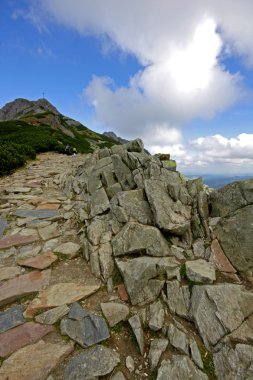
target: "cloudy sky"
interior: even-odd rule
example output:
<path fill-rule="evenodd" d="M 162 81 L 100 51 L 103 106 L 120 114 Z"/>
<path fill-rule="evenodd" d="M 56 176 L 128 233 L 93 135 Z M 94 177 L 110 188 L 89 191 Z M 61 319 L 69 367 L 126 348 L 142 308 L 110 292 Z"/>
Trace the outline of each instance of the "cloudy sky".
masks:
<path fill-rule="evenodd" d="M 253 174 L 253 0 L 247 0 L 98 0 L 0 0 L 0 107 L 18 97 L 37 99 L 45 95 L 61 112 L 82 122 L 90 128 L 99 132 L 112 130 L 120 136 L 129 139 L 141 137 L 150 153 L 165 152 L 177 160 L 179 170 L 185 173 Z"/>

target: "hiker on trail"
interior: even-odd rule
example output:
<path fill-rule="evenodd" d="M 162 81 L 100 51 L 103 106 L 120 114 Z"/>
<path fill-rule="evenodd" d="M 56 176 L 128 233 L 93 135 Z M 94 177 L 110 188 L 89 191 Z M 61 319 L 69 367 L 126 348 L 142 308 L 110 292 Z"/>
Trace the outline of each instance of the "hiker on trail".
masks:
<path fill-rule="evenodd" d="M 73 151 L 73 155 L 76 155 L 77 154 L 77 150 L 74 146 Z"/>
<path fill-rule="evenodd" d="M 70 146 L 67 144 L 65 149 L 66 155 L 70 155 Z"/>

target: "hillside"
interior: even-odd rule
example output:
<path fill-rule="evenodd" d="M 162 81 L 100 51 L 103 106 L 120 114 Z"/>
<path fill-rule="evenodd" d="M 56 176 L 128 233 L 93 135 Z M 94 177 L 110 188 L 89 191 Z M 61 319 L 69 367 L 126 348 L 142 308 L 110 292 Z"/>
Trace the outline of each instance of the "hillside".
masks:
<path fill-rule="evenodd" d="M 45 99 L 40 99 L 36 101 L 31 101 L 24 99 L 17 99 L 12 102 L 5 105 L 0 111 L 0 175 L 8 174 L 13 170 L 23 165 L 28 158 L 34 158 L 36 153 L 48 151 L 55 151 L 63 154 L 68 143 L 72 148 L 75 147 L 79 153 L 90 153 L 97 147 L 109 147 L 116 143 L 112 138 L 97 133 L 89 129 L 77 121 L 63 115 L 49 102 Z"/>

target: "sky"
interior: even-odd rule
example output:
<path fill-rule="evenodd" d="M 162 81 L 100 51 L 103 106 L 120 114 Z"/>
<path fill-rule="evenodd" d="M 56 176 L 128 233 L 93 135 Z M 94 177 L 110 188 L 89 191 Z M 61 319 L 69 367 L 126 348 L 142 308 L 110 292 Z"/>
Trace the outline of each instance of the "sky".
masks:
<path fill-rule="evenodd" d="M 62 113 L 81 122 L 89 128 L 98 132 L 113 131 L 121 137 L 128 139 L 141 138 L 150 153 L 170 153 L 182 173 L 189 174 L 253 175 L 253 4 L 253 0 L 130 0 L 126 1 L 120 0 L 0 0 L 0 108 L 17 97 L 35 100 L 44 96 Z"/>

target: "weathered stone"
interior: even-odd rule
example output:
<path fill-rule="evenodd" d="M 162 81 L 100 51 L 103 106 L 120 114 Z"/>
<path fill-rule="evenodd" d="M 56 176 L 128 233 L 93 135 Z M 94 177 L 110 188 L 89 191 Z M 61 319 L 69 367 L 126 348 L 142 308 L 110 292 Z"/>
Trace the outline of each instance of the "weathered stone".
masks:
<path fill-rule="evenodd" d="M 50 218 L 59 217 L 60 215 L 58 211 L 54 210 L 23 210 L 19 209 L 14 212 L 14 215 L 20 217 L 25 218 L 30 217 L 34 217 L 37 219 L 46 219 Z"/>
<path fill-rule="evenodd" d="M 106 188 L 106 192 L 109 199 L 113 198 L 116 194 L 122 191 L 122 187 L 121 186 L 119 183 L 116 183 Z"/>
<path fill-rule="evenodd" d="M 140 352 L 143 356 L 144 352 L 144 338 L 143 331 L 140 318 L 138 314 L 137 314 L 133 316 L 128 320 L 128 321 L 132 329 L 137 341 L 140 351 Z"/>
<path fill-rule="evenodd" d="M 35 298 L 29 305 L 26 311 L 26 316 L 33 316 L 38 310 L 45 309 L 53 308 L 54 307 L 72 303 L 87 297 L 97 291 L 100 287 L 100 285 L 83 285 L 75 283 L 57 283 L 59 284 L 52 285 L 38 295 L 38 298 Z"/>
<path fill-rule="evenodd" d="M 143 225 L 133 222 L 126 224 L 118 234 L 112 239 L 112 243 L 114 256 L 120 256 L 128 254 L 139 253 L 137 252 L 143 253 L 143 250 L 147 255 L 154 256 L 159 256 L 159 257 L 171 255 L 170 247 L 165 239 L 160 232 L 156 227 Z"/>
<path fill-rule="evenodd" d="M 124 285 L 125 284 L 119 284 L 117 287 L 118 293 L 121 300 L 127 302 L 129 299 L 126 289 Z"/>
<path fill-rule="evenodd" d="M 126 367 L 129 371 L 131 373 L 134 371 L 135 367 L 134 359 L 130 356 L 127 356 L 126 359 Z"/>
<path fill-rule="evenodd" d="M 208 376 L 198 369 L 194 364 L 189 358 L 188 356 L 180 355 L 173 355 L 171 360 L 163 360 L 160 367 L 158 371 L 157 380 L 166 380 L 185 379 L 204 380 L 208 380 Z"/>
<path fill-rule="evenodd" d="M 189 229 L 190 225 L 191 211 L 190 207 L 183 204 L 179 199 L 173 200 L 168 190 L 169 182 L 166 181 L 166 178 L 161 177 L 160 179 L 153 179 L 145 180 L 145 190 L 147 197 L 155 218 L 155 224 L 160 228 L 167 231 L 177 235 L 182 235 Z M 173 192 L 177 193 L 178 189 Z"/>
<path fill-rule="evenodd" d="M 112 236 L 111 232 L 110 221 L 111 218 L 106 215 L 102 215 L 94 218 L 92 220 L 90 224 L 87 228 L 87 236 L 89 241 L 94 245 L 99 245 L 100 243 L 104 243 L 111 240 L 111 236 Z M 106 242 L 104 238 L 105 236 L 109 236 Z"/>
<path fill-rule="evenodd" d="M 41 246 L 36 244 L 30 244 L 32 245 L 22 246 L 24 247 L 19 247 L 18 250 L 17 255 L 16 253 L 17 260 L 26 258 L 30 258 L 36 256 L 41 250 Z"/>
<path fill-rule="evenodd" d="M 51 270 L 46 270 L 42 272 L 35 271 L 24 275 L 22 275 L 4 282 L 0 286 L 0 306 L 5 305 L 23 296 L 28 295 L 41 290 L 48 285 L 50 280 L 51 274 Z"/>
<path fill-rule="evenodd" d="M 168 281 L 167 284 L 167 296 L 165 300 L 168 305 L 170 311 L 182 317 L 188 318 L 188 315 L 190 304 L 190 292 L 188 286 L 180 286 L 180 285 L 179 281 L 175 280 L 173 281 Z"/>
<path fill-rule="evenodd" d="M 234 330 L 229 336 L 229 337 L 233 342 L 249 344 L 253 345 L 253 315 L 252 315 L 241 324 L 238 329 Z"/>
<path fill-rule="evenodd" d="M 118 181 L 119 182 L 123 181 L 128 175 L 131 175 L 131 171 L 130 170 L 123 162 L 118 154 L 114 154 L 110 157 L 112 158 L 113 167 L 116 177 Z"/>
<path fill-rule="evenodd" d="M 69 314 L 69 319 L 61 320 L 61 334 L 67 335 L 72 339 L 79 343 L 83 347 L 88 347 L 95 344 L 107 339 L 110 337 L 110 334 L 106 323 L 104 318 L 94 315 L 90 313 L 83 309 L 80 305 L 76 303 L 71 306 Z M 81 310 L 78 315 L 78 310 L 73 312 L 71 311 L 78 308 Z"/>
<path fill-rule="evenodd" d="M 25 320 L 23 316 L 24 306 L 19 305 L 21 306 L 15 306 L 6 310 L 2 312 L 0 312 L 0 333 L 2 333 L 25 322 Z"/>
<path fill-rule="evenodd" d="M 46 253 L 39 255 L 38 255 L 34 257 L 30 257 L 18 260 L 17 263 L 22 266 L 30 267 L 42 270 L 48 267 L 59 258 L 51 252 L 46 252 Z"/>
<path fill-rule="evenodd" d="M 194 339 L 190 339 L 190 352 L 192 359 L 197 366 L 201 369 L 205 368 L 204 367 L 200 352 L 197 344 L 195 340 Z"/>
<path fill-rule="evenodd" d="M 29 345 L 19 350 L 4 361 L 0 369 L 0 379 L 17 380 L 26 380 L 30 379 L 35 380 L 46 380 L 49 373 L 57 367 L 60 362 L 64 360 L 74 349 L 74 345 L 71 343 L 66 344 L 58 343 L 59 344 L 46 343 L 42 340 L 37 343 Z"/>
<path fill-rule="evenodd" d="M 246 271 L 253 267 L 253 255 L 252 257 L 253 242 L 252 238 L 253 234 L 253 205 L 250 205 L 238 210 L 233 214 L 221 220 L 217 226 L 215 232 L 215 236 L 217 237 L 224 252 L 234 267 L 239 271 Z"/>
<path fill-rule="evenodd" d="M 53 252 L 62 254 L 71 259 L 75 257 L 79 254 L 81 247 L 79 244 L 72 242 L 66 242 L 68 243 L 63 243 L 55 248 L 53 251 Z"/>
<path fill-rule="evenodd" d="M 32 322 L 28 322 L 5 332 L 0 335 L 0 357 L 5 357 L 16 351 L 21 348 L 29 344 L 31 344 L 37 341 L 50 332 L 54 331 L 54 328 L 51 326 L 43 326 L 39 324 Z"/>
<path fill-rule="evenodd" d="M 110 243 L 108 242 L 109 243 L 101 244 L 98 251 L 100 267 L 101 274 L 103 279 L 106 281 L 111 277 L 113 272 L 114 266 L 114 262 L 112 252 L 112 248 Z"/>
<path fill-rule="evenodd" d="M 210 261 L 214 263 L 217 269 L 222 272 L 231 273 L 236 273 L 236 271 L 227 258 L 224 253 L 217 239 L 216 239 L 212 241 L 211 248 L 211 252 L 212 252 L 211 256 Z"/>
<path fill-rule="evenodd" d="M 101 274 L 99 258 L 99 254 L 98 249 L 91 251 L 89 255 L 90 261 L 91 272 L 98 278 L 99 278 Z"/>
<path fill-rule="evenodd" d="M 69 311 L 69 307 L 66 305 L 62 305 L 49 310 L 35 317 L 36 322 L 43 324 L 52 325 L 55 323 L 61 318 L 67 314 L 68 314 Z"/>
<path fill-rule="evenodd" d="M 48 240 L 57 237 L 61 235 L 61 233 L 58 228 L 58 223 L 56 222 L 48 226 L 41 228 L 38 229 L 38 230 L 40 237 L 44 240 Z"/>
<path fill-rule="evenodd" d="M 221 285 L 194 286 L 192 292 L 190 314 L 194 321 L 207 348 L 210 349 L 214 346 L 226 335 L 237 329 L 242 323 L 253 311 L 253 294 L 249 292 L 244 291 L 243 287 L 239 285 L 227 284 Z"/>
<path fill-rule="evenodd" d="M 0 219 L 0 237 L 1 239 L 3 235 L 5 230 L 8 225 L 7 220 L 3 219 Z"/>
<path fill-rule="evenodd" d="M 214 358 L 215 372 L 218 380 L 249 380 L 253 378 L 253 370 L 252 363 L 253 351 L 253 347 L 248 345 L 242 344 L 237 344 L 234 349 L 230 347 L 225 345 L 221 350 L 214 354 Z"/>
<path fill-rule="evenodd" d="M 109 374 L 120 362 L 120 356 L 111 349 L 101 345 L 97 345 L 78 354 L 71 358 L 66 367 L 64 373 L 64 380 L 75 380 L 80 379 L 87 380 Z"/>
<path fill-rule="evenodd" d="M 49 226 L 51 223 L 52 222 L 48 220 L 38 219 L 34 219 L 33 217 L 31 221 L 31 218 L 26 218 L 28 219 L 20 219 L 19 225 L 24 225 L 24 224 L 29 228 L 43 228 Z"/>
<path fill-rule="evenodd" d="M 17 267 L 9 267 L 1 266 L 0 264 L 0 282 L 4 280 L 12 279 L 13 278 L 21 274 L 22 273 L 21 268 Z"/>
<path fill-rule="evenodd" d="M 168 345 L 168 339 L 155 339 L 151 341 L 151 343 L 150 348 L 148 356 L 149 363 L 152 371 L 156 368 L 159 362 L 160 358 L 162 354 L 166 349 Z"/>
<path fill-rule="evenodd" d="M 9 188 L 5 188 L 5 193 L 27 193 L 31 191 L 31 188 L 27 187 L 11 187 Z"/>
<path fill-rule="evenodd" d="M 123 208 L 128 217 L 128 221 L 136 221 L 142 224 L 153 224 L 153 216 L 151 210 L 147 201 L 143 190 L 137 189 L 138 190 L 124 191 L 119 193 L 116 198 L 118 205 Z"/>
<path fill-rule="evenodd" d="M 124 375 L 120 370 L 119 372 L 118 372 L 109 379 L 111 380 L 126 380 L 125 376 Z"/>
<path fill-rule="evenodd" d="M 151 330 L 156 331 L 162 329 L 164 321 L 165 313 L 163 306 L 160 300 L 158 300 L 150 305 L 150 313 L 149 326 Z"/>
<path fill-rule="evenodd" d="M 201 239 L 196 240 L 193 244 L 193 252 L 195 257 L 197 257 L 204 258 L 205 256 L 205 250 L 204 241 Z"/>
<path fill-rule="evenodd" d="M 105 191 L 104 188 L 101 188 L 97 190 L 91 195 L 91 217 L 93 217 L 97 215 L 102 214 L 110 208 L 109 200 Z"/>
<path fill-rule="evenodd" d="M 110 327 L 114 326 L 118 323 L 123 320 L 125 320 L 129 313 L 129 307 L 120 303 L 108 302 L 106 303 L 101 303 L 100 305 L 103 313 L 108 322 Z"/>
<path fill-rule="evenodd" d="M 44 245 L 42 249 L 43 252 L 46 252 L 51 251 L 58 245 L 59 241 L 58 239 L 51 239 L 47 241 Z"/>
<path fill-rule="evenodd" d="M 186 261 L 185 265 L 186 267 L 186 275 L 188 279 L 194 282 L 207 283 L 212 283 L 216 279 L 214 266 L 213 264 L 202 259 L 197 259 L 199 260 L 191 261 Z"/>
<path fill-rule="evenodd" d="M 60 204 L 56 203 L 41 203 L 43 204 L 39 204 L 36 209 L 39 210 L 44 210 L 42 209 L 51 210 L 58 210 L 60 206 Z"/>
<path fill-rule="evenodd" d="M 4 249 L 9 248 L 15 246 L 25 245 L 39 240 L 38 236 L 36 235 L 29 235 L 25 236 L 17 233 L 13 235 L 4 237 L 5 238 L 0 239 L 0 249 Z"/>
<path fill-rule="evenodd" d="M 153 301 L 157 298 L 160 293 L 162 289 L 164 284 L 164 280 L 162 280 L 158 277 L 165 275 L 168 269 L 176 268 L 178 264 L 174 258 L 170 257 L 164 258 L 144 257 L 140 257 L 135 259 L 124 261 L 116 260 L 116 263 L 124 279 L 124 282 L 132 304 L 142 304 L 149 303 Z"/>
<path fill-rule="evenodd" d="M 169 326 L 168 331 L 168 337 L 171 345 L 180 351 L 184 354 L 189 355 L 189 340 L 186 334 L 171 323 Z"/>

